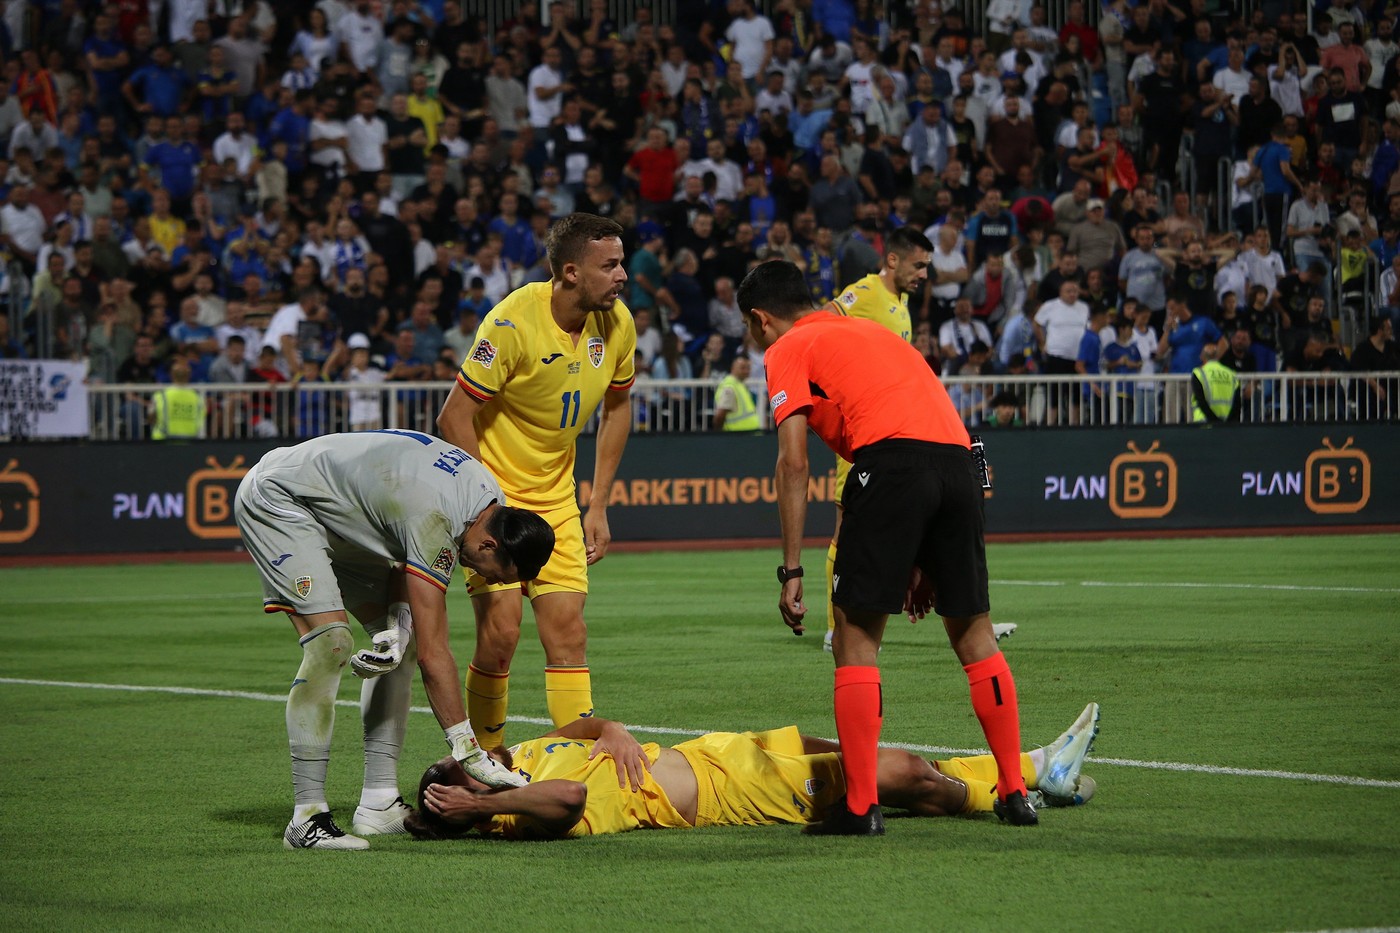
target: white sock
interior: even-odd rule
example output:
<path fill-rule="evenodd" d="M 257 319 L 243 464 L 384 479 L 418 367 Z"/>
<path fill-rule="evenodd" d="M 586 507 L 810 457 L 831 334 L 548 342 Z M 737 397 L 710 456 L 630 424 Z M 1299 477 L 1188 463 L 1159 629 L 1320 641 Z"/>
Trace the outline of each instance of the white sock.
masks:
<path fill-rule="evenodd" d="M 325 801 L 318 801 L 318 802 L 307 804 L 299 804 L 295 807 L 292 822 L 295 824 L 300 824 L 316 814 L 330 811 Z"/>
<path fill-rule="evenodd" d="M 361 808 L 381 811 L 387 809 L 401 796 L 397 788 L 363 788 L 359 804 Z"/>
<path fill-rule="evenodd" d="M 361 709 L 364 732 L 364 749 L 365 763 L 361 806 L 383 810 L 401 795 L 398 786 L 398 761 L 405 735 L 413 679 L 416 667 L 416 641 L 410 640 L 401 663 L 392 672 L 364 681 L 361 694 Z"/>
<path fill-rule="evenodd" d="M 353 650 L 353 640 L 347 623 L 337 622 L 316 628 L 301 639 L 303 659 L 288 695 L 286 721 L 292 765 L 292 778 L 298 821 L 326 809 L 325 783 L 335 716 L 335 700 L 343 669 Z"/>

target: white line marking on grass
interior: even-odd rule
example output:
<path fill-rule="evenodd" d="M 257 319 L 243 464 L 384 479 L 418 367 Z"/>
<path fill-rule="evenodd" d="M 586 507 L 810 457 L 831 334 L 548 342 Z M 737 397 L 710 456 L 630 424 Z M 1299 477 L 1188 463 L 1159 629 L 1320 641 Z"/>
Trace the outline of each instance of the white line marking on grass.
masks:
<path fill-rule="evenodd" d="M 1235 589 L 1246 590 L 1357 593 L 1400 594 L 1400 587 L 1360 587 L 1220 582 L 1100 581 L 1081 581 L 1075 582 L 992 579 L 991 585 L 1045 587 L 1077 586 L 1101 588 Z"/>
<path fill-rule="evenodd" d="M 1363 787 L 1400 788 L 1400 781 L 1372 779 L 1351 776 L 1240 768 L 1196 764 L 1093 757 L 1096 764 L 1168 771 L 1282 779 Z M 0 684 L 52 687 L 244 699 L 266 702 L 286 702 L 286 695 L 257 692 L 171 686 L 114 684 L 0 677 Z M 987 754 L 986 749 L 968 749 L 901 743 L 882 743 L 887 746 L 922 754 L 963 756 Z M 698 736 L 714 730 L 687 729 L 636 724 L 623 724 L 628 730 L 657 735 Z M 509 716 L 509 722 L 548 726 L 552 725 L 552 720 L 534 717 Z M 359 701 L 337 700 L 337 706 L 359 708 Z M 432 714 L 429 707 L 412 707 L 412 711 L 421 714 Z"/>
<path fill-rule="evenodd" d="M 1309 933 L 1396 933 L 1400 930 L 1400 926 L 1387 926 L 1386 927 L 1348 928 L 1311 931 Z"/>
<path fill-rule="evenodd" d="M 251 591 L 232 593 L 186 593 L 150 595 L 86 595 L 17 597 L 0 599 L 0 605 L 35 604 L 123 603 L 151 603 L 156 600 L 167 601 L 204 601 L 218 599 L 256 599 L 261 597 L 262 593 Z"/>

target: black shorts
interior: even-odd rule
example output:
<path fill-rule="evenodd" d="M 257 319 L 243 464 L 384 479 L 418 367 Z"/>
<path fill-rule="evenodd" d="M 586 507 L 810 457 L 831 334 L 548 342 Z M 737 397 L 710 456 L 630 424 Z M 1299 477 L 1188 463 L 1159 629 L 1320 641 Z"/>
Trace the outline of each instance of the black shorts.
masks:
<path fill-rule="evenodd" d="M 857 450 L 842 496 L 843 515 L 834 567 L 833 602 L 843 608 L 892 614 L 902 611 L 912 568 L 917 564 L 935 586 L 935 613 L 944 617 L 972 616 L 990 611 L 984 539 L 983 494 L 980 477 L 967 447 L 912 440 L 887 440 Z"/>

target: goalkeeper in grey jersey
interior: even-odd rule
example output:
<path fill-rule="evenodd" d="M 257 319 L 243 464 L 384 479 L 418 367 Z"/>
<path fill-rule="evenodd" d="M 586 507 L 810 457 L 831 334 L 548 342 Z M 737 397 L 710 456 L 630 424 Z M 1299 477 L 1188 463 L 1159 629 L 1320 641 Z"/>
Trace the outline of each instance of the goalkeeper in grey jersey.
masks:
<path fill-rule="evenodd" d="M 286 719 L 292 762 L 295 810 L 283 836 L 287 848 L 363 849 L 366 835 L 403 832 L 403 818 L 410 810 L 398 794 L 397 761 L 405 732 L 415 655 L 429 701 L 455 756 L 472 776 L 494 787 L 515 784 L 520 780 L 480 751 L 466 715 L 460 675 L 448 643 L 446 591 L 458 562 L 496 584 L 534 578 L 554 548 L 554 533 L 542 517 L 509 506 L 494 476 L 470 455 L 438 438 L 409 430 L 330 435 L 270 452 L 242 479 L 234 510 L 243 541 L 262 575 L 264 611 L 288 613 L 304 653 L 288 697 Z M 339 681 L 346 662 L 364 681 L 360 698 L 365 740 L 365 781 L 350 836 L 331 817 L 324 792 Z M 355 653 L 347 609 L 370 635 L 373 647 Z"/>

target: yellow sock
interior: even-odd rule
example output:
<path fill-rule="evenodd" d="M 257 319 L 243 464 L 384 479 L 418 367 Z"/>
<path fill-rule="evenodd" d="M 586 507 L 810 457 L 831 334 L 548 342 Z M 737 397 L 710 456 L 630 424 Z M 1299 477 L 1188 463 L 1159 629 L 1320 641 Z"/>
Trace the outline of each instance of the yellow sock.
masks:
<path fill-rule="evenodd" d="M 590 672 L 587 666 L 552 666 L 545 669 L 545 682 L 547 705 L 552 720 L 556 728 L 593 715 Z"/>
<path fill-rule="evenodd" d="M 995 781 L 990 782 L 971 779 L 963 781 L 967 788 L 967 796 L 961 811 L 963 814 L 984 813 L 993 812 L 993 804 L 997 798 Z"/>
<path fill-rule="evenodd" d="M 836 543 L 834 539 L 829 545 L 826 556 L 825 565 L 826 594 L 827 598 L 827 631 L 834 631 L 835 621 L 831 597 L 833 585 L 834 563 L 836 552 Z"/>
<path fill-rule="evenodd" d="M 469 720 L 476 734 L 480 746 L 486 750 L 503 746 L 509 688 L 509 672 L 497 673 L 485 672 L 470 664 L 465 681 L 466 696 Z"/>
<path fill-rule="evenodd" d="M 935 765 L 944 775 L 961 780 L 968 786 L 968 797 L 963 809 L 963 813 L 982 812 L 991 812 L 991 805 L 996 796 L 998 773 L 995 757 L 989 755 L 934 761 Z M 1030 754 L 1022 753 L 1020 757 L 1023 776 L 1029 790 L 1035 788 L 1037 776 Z"/>

